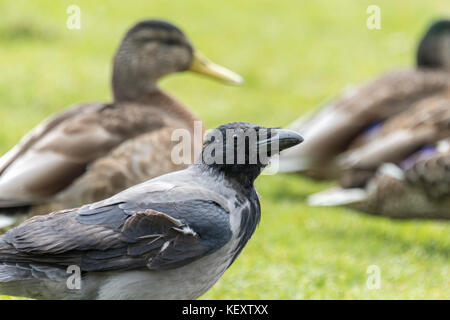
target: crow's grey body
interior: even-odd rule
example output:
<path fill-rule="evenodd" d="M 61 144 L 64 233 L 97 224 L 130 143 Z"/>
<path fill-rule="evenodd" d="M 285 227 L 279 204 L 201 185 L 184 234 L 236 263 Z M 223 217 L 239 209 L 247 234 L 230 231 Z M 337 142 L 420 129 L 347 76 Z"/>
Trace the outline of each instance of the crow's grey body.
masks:
<path fill-rule="evenodd" d="M 233 255 L 232 248 L 235 243 L 230 243 L 212 254 L 204 257 L 184 267 L 162 271 L 152 271 L 145 268 L 120 272 L 91 272 L 83 276 L 81 283 L 81 290 L 67 288 L 67 279 L 71 276 L 64 269 L 48 268 L 45 274 L 37 274 L 38 270 L 42 270 L 42 266 L 34 266 L 27 271 L 34 274 L 30 280 L 18 280 L 23 283 L 14 282 L 0 282 L 0 289 L 2 293 L 19 296 L 32 297 L 38 299 L 196 299 L 208 290 L 223 274 L 229 265 Z M 23 267 L 12 270 L 15 274 L 20 269 L 24 276 Z M 0 265 L 0 273 L 5 272 L 5 267 Z"/>
<path fill-rule="evenodd" d="M 206 292 L 221 276 L 239 253 L 254 231 L 260 215 L 259 202 L 254 189 L 244 190 L 231 183 L 222 175 L 213 173 L 205 166 L 198 164 L 185 170 L 165 175 L 133 187 L 106 200 L 76 209 L 68 210 L 33 218 L 22 225 L 6 233 L 0 240 L 0 293 L 46 299 L 194 299 Z M 80 266 L 82 273 L 81 290 L 67 288 L 66 281 L 72 274 L 65 271 L 69 265 Z"/>

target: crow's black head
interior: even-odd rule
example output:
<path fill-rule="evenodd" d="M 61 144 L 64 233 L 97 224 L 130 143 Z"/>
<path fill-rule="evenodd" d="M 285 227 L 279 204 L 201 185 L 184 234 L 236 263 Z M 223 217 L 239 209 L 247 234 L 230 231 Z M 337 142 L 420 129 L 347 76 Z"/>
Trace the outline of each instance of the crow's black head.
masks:
<path fill-rule="evenodd" d="M 246 122 L 235 122 L 222 125 L 210 131 L 207 135 L 199 161 L 211 167 L 224 172 L 228 175 L 247 179 L 252 182 L 260 173 L 263 168 L 269 163 L 270 157 L 285 149 L 301 143 L 304 139 L 297 133 L 290 130 L 275 128 L 268 128 L 256 125 Z"/>

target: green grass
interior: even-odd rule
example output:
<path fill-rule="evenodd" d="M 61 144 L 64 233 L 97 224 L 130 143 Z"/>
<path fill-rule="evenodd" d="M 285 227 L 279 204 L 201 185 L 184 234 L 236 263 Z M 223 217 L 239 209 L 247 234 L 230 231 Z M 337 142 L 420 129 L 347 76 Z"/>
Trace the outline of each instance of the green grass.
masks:
<path fill-rule="evenodd" d="M 394 68 L 410 66 L 414 61 L 414 49 L 423 30 L 433 17 L 450 16 L 450 1 L 440 1 L 289 1 L 285 0 L 221 1 L 192 0 L 116 1 L 102 2 L 82 0 L 38 1 L 4 1 L 0 2 L 0 120 L 0 154 L 12 147 L 20 137 L 47 116 L 75 102 L 110 99 L 111 58 L 125 30 L 136 21 L 145 17 L 161 17 L 175 22 L 185 30 L 195 45 L 212 59 L 242 74 L 247 82 L 242 88 L 229 87 L 189 74 L 173 75 L 162 81 L 162 86 L 194 110 L 211 127 L 230 121 L 247 121 L 270 126 L 283 126 L 320 103 L 335 96 L 346 85 L 364 81 Z M 327 187 L 330 183 L 318 183 L 293 175 L 261 176 L 257 183 L 262 199 L 262 221 L 254 236 L 239 258 L 218 283 L 203 298 L 214 299 L 450 299 L 450 224 L 440 222 L 396 221 L 368 216 L 340 208 L 310 208 L 305 203 L 306 196 Z M 75 2 L 82 9 L 82 29 L 77 31 L 66 30 L 66 7 Z M 380 5 L 382 30 L 373 31 L 366 29 L 366 7 L 371 4 Z M 367 266 L 374 264 L 381 269 L 382 284 L 380 290 L 367 290 Z"/>

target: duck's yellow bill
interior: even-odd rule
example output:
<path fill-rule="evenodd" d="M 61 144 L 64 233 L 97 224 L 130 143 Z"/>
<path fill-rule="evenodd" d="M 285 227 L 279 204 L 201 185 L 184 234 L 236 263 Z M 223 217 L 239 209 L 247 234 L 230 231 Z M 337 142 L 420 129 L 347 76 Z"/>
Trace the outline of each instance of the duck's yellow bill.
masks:
<path fill-rule="evenodd" d="M 218 80 L 230 84 L 239 85 L 243 83 L 243 78 L 239 75 L 228 69 L 214 63 L 197 51 L 194 54 L 193 61 L 189 69 L 190 71 L 198 73 Z"/>

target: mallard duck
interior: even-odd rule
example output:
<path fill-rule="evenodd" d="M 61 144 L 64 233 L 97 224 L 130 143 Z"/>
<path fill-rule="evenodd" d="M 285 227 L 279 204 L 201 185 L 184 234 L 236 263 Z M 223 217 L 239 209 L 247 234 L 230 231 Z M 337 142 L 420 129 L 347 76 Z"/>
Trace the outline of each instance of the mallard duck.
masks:
<path fill-rule="evenodd" d="M 347 150 L 355 138 L 370 131 L 392 116 L 406 110 L 419 101 L 427 98 L 441 96 L 450 90 L 450 20 L 441 20 L 432 24 L 420 42 L 417 51 L 417 67 L 412 69 L 395 71 L 357 88 L 346 92 L 338 99 L 328 104 L 320 110 L 301 118 L 288 127 L 299 132 L 305 136 L 305 143 L 281 153 L 278 161 L 274 161 L 273 167 L 282 172 L 301 172 L 312 177 L 326 179 L 334 179 L 340 176 L 343 169 L 336 165 L 336 156 Z"/>
<path fill-rule="evenodd" d="M 379 167 L 375 176 L 362 188 L 352 188 L 346 189 L 339 187 L 327 190 L 310 196 L 308 201 L 312 205 L 341 205 L 376 215 L 399 219 L 439 219 L 446 220 L 450 219 L 450 139 L 439 142 L 436 146 L 428 146 L 404 160 L 400 166 L 392 163 L 387 163 Z"/>
<path fill-rule="evenodd" d="M 445 175 L 438 177 L 437 172 L 448 170 L 450 147 L 450 97 L 440 97 L 432 97 L 422 100 L 406 111 L 390 118 L 382 125 L 359 137 L 352 143 L 349 150 L 336 157 L 336 161 L 342 169 L 339 187 L 330 189 L 311 196 L 309 202 L 313 205 L 343 205 L 371 213 L 397 218 L 431 218 L 450 219 L 450 202 L 441 201 L 441 197 L 432 196 L 446 189 L 450 192 L 450 178 Z M 431 188 L 424 193 L 424 188 L 417 188 L 421 183 L 419 178 Z"/>
<path fill-rule="evenodd" d="M 113 63 L 112 87 L 114 99 L 112 103 L 95 102 L 73 106 L 45 121 L 29 133 L 13 148 L 0 159 L 0 209 L 28 205 L 50 204 L 45 210 L 73 207 L 106 198 L 126 188 L 148 179 L 168 172 L 185 168 L 188 164 L 174 164 L 171 160 L 171 150 L 175 142 L 170 141 L 173 130 L 183 128 L 190 131 L 200 145 L 203 133 L 194 136 L 194 122 L 199 119 L 180 103 L 157 86 L 157 81 L 162 77 L 176 72 L 191 71 L 231 84 L 242 84 L 242 78 L 231 71 L 213 63 L 196 50 L 182 31 L 168 22 L 157 20 L 146 20 L 138 23 L 126 33 L 115 55 Z"/>

